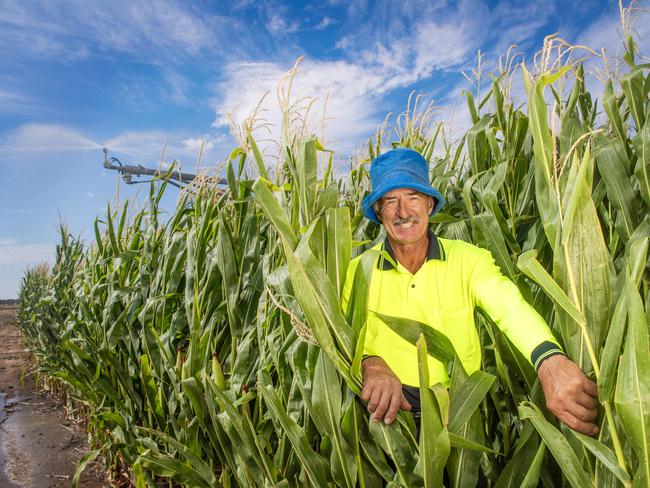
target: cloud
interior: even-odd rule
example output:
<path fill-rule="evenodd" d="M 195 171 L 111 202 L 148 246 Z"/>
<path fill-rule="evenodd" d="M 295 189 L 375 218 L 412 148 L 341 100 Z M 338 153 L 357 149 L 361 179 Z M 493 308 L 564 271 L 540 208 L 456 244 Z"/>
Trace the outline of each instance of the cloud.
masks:
<path fill-rule="evenodd" d="M 95 193 L 91 192 L 83 192 L 82 195 L 87 198 L 93 198 L 95 197 Z"/>
<path fill-rule="evenodd" d="M 50 244 L 20 243 L 14 239 L 0 239 L 0 266 L 17 265 L 34 265 L 42 262 L 53 261 L 54 256 L 55 246 Z"/>
<path fill-rule="evenodd" d="M 337 41 L 337 47 L 348 51 L 348 60 L 322 60 L 307 58 L 301 63 L 293 83 L 294 100 L 319 100 L 310 109 L 308 132 L 321 135 L 322 119 L 326 116 L 325 141 L 335 148 L 347 148 L 372 134 L 386 114 L 381 108 L 382 99 L 395 89 L 407 87 L 430 76 L 434 71 L 459 66 L 480 42 L 475 27 L 478 21 L 469 12 L 469 8 L 461 6 L 462 15 L 440 18 L 430 15 L 409 26 L 404 25 L 390 27 L 392 33 L 385 39 L 377 35 L 365 39 L 370 30 L 367 26 L 359 28 L 360 34 L 348 36 Z M 215 126 L 228 126 L 228 115 L 240 124 L 254 111 L 263 96 L 267 94 L 258 115 L 272 126 L 270 134 L 260 131 L 259 137 L 268 137 L 275 140 L 279 139 L 281 115 L 277 93 L 279 83 L 285 76 L 289 66 L 281 62 L 255 61 L 230 62 L 225 66 L 223 79 L 218 87 L 214 105 L 216 114 Z M 330 23 L 323 18 L 323 25 Z"/>
<path fill-rule="evenodd" d="M 209 136 L 201 137 L 191 137 L 183 140 L 186 150 L 190 151 L 194 153 L 198 154 L 199 151 L 208 152 L 215 148 L 215 140 L 211 140 Z"/>
<path fill-rule="evenodd" d="M 279 14 L 271 15 L 267 24 L 267 28 L 272 34 L 276 36 L 280 35 L 284 35 L 297 32 L 300 28 L 299 22 L 294 21 L 289 23 L 286 18 Z"/>
<path fill-rule="evenodd" d="M 181 132 L 157 131 L 132 131 L 123 133 L 105 142 L 111 155 L 116 154 L 124 164 L 142 164 L 148 167 L 156 167 L 162 163 L 162 167 L 167 167 L 172 161 L 178 161 L 186 168 L 194 169 L 200 154 L 202 167 L 217 165 L 223 157 L 232 150 L 233 142 L 229 135 L 218 133 L 208 133 L 200 135 L 191 135 Z M 201 153 L 201 144 L 204 148 Z"/>
<path fill-rule="evenodd" d="M 466 0 L 456 3 L 415 1 L 396 6 L 389 2 L 381 2 L 361 16 L 365 2 L 359 1 L 346 4 L 350 20 L 340 30 L 348 33 L 335 41 L 336 48 L 344 51 L 344 60 L 321 60 L 308 57 L 301 64 L 293 83 L 294 100 L 304 97 L 320 100 L 311 109 L 309 132 L 319 134 L 324 111 L 327 118 L 325 129 L 326 143 L 332 143 L 339 148 L 349 146 L 372 134 L 385 115 L 385 99 L 396 90 L 406 88 L 431 77 L 433 73 L 458 68 L 467 62 L 484 40 L 491 26 L 484 20 L 489 17 L 488 7 L 480 1 Z M 271 134 L 261 131 L 261 137 L 278 140 L 282 118 L 277 95 L 278 84 L 290 67 L 286 62 L 258 61 L 237 61 L 226 64 L 215 98 L 215 126 L 227 126 L 229 114 L 239 124 L 253 112 L 263 95 L 267 94 L 258 115 L 272 125 Z M 325 28 L 333 22 L 325 16 L 316 28 Z M 323 108 L 327 97 L 327 107 Z"/>
<path fill-rule="evenodd" d="M 192 90 L 192 84 L 189 79 L 180 73 L 170 69 L 163 70 L 163 75 L 166 86 L 163 88 L 164 92 L 163 97 L 172 100 L 179 105 L 188 105 L 191 100 L 190 94 Z"/>
<path fill-rule="evenodd" d="M 0 88 L 0 113 L 19 113 L 24 114 L 32 112 L 38 108 L 36 101 L 31 98 L 19 93 Z"/>
<path fill-rule="evenodd" d="M 303 113 L 311 100 L 318 100 L 311 106 L 307 120 L 308 132 L 320 135 L 323 115 L 327 116 L 325 140 L 338 145 L 359 142 L 359 137 L 368 135 L 377 126 L 375 98 L 383 82 L 382 77 L 365 70 L 362 66 L 344 61 L 328 62 L 307 60 L 302 63 L 292 84 L 292 101 L 298 103 Z M 281 121 L 280 101 L 278 97 L 278 83 L 285 78 L 286 70 L 277 63 L 251 63 L 247 62 L 228 65 L 225 70 L 226 78 L 219 88 L 219 100 L 215 102 L 216 126 L 228 125 L 228 114 L 238 123 L 243 122 L 252 112 L 266 93 L 258 117 L 270 124 L 272 133 L 262 130 L 256 132 L 257 137 L 279 140 Z M 327 97 L 325 114 L 323 109 Z"/>
<path fill-rule="evenodd" d="M 323 30 L 330 26 L 335 24 L 339 22 L 338 21 L 330 17 L 326 16 L 322 18 L 322 19 L 317 25 L 312 28 L 315 30 Z"/>
<path fill-rule="evenodd" d="M 73 60 L 87 57 L 93 50 L 125 52 L 145 59 L 153 52 L 167 54 L 194 55 L 207 48 L 213 48 L 218 45 L 215 25 L 220 19 L 216 16 L 205 15 L 195 11 L 184 3 L 167 0 L 146 0 L 135 2 L 124 0 L 115 0 L 111 2 L 86 2 L 82 0 L 52 1 L 4 0 L 0 15 L 0 46 L 16 48 L 20 47 L 19 51 L 47 57 L 59 56 Z"/>

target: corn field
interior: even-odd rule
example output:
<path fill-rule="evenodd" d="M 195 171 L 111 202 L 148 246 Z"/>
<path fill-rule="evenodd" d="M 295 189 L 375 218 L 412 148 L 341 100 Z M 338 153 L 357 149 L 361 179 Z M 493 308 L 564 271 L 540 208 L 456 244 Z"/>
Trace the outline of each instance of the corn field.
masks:
<path fill-rule="evenodd" d="M 54 268 L 26 271 L 20 294 L 20 325 L 36 360 L 39 375 L 66 386 L 70 404 L 85 414 L 92 448 L 79 463 L 76 479 L 89 462 L 100 456 L 119 483 L 136 486 L 241 487 L 442 487 L 563 487 L 650 487 L 650 284 L 648 253 L 650 230 L 650 79 L 648 65 L 638 64 L 634 41 L 628 37 L 622 74 L 611 75 L 599 100 L 586 90 L 582 63 L 568 61 L 531 73 L 522 65 L 494 78 L 486 94 L 466 95 L 473 126 L 458 140 L 450 143 L 442 124 L 432 124 L 430 114 L 414 111 L 399 119 L 394 132 L 373 137 L 348 174 L 337 176 L 332 155 L 316 137 L 298 138 L 286 113 L 281 158 L 273 173 L 248 130 L 229 158 L 225 191 L 206 180 L 181 191 L 175 210 L 165 214 L 159 206 L 166 182 L 151 185 L 147 207 L 131 212 L 127 202 L 94 221 L 95 241 L 86 245 L 62 228 Z M 380 228 L 361 217 L 360 202 L 369 189 L 368 163 L 386 147 L 407 147 L 420 151 L 431 164 L 431 182 L 449 202 L 443 213 L 432 218 L 432 229 L 440 236 L 470 241 L 490 250 L 501 269 L 548 322 L 567 353 L 599 386 L 600 432 L 594 439 L 560 426 L 547 410 L 533 367 L 480 311 L 476 317 L 483 348 L 482 370 L 468 376 L 456 358 L 452 342 L 428 326 L 389 317 L 390 326 L 418 347 L 421 384 L 428 385 L 425 357 L 430 354 L 449 365 L 451 387 L 421 386 L 422 430 L 418 439 L 411 415 L 402 411 L 393 425 L 371 421 L 359 394 L 363 382 L 360 372 L 368 277 L 375 261 L 363 260 L 354 278 L 353 305 L 343 313 L 340 299 L 349 261 L 384 237 Z M 509 100 L 510 77 L 524 76 L 528 102 L 519 108 Z"/>

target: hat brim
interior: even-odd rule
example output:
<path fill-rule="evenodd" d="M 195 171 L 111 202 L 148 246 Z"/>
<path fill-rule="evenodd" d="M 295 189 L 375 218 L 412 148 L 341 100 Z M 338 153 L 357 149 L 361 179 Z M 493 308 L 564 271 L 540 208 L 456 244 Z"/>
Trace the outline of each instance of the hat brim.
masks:
<path fill-rule="evenodd" d="M 402 188 L 407 188 L 415 190 L 432 197 L 437 201 L 429 216 L 432 216 L 439 212 L 445 204 L 445 200 L 438 190 L 428 185 L 421 185 L 416 183 L 406 184 L 406 185 L 402 182 L 396 182 L 379 188 L 365 197 L 362 203 L 362 214 L 368 219 L 379 224 L 380 221 L 373 207 L 374 203 L 386 193 L 390 191 Z"/>

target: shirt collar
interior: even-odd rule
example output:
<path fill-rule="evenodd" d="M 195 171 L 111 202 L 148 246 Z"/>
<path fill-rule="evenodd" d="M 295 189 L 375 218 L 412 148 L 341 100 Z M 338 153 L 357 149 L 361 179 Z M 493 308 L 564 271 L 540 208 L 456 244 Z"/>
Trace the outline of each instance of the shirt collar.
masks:
<path fill-rule="evenodd" d="M 436 235 L 429 229 L 428 232 L 428 245 L 426 261 L 429 261 L 434 259 L 441 260 L 445 260 L 444 251 Z M 391 260 L 380 257 L 378 261 L 378 268 L 384 270 L 390 270 L 395 268 Z M 397 262 L 397 260 L 393 250 L 387 236 L 381 249 L 387 251 L 393 262 Z"/>

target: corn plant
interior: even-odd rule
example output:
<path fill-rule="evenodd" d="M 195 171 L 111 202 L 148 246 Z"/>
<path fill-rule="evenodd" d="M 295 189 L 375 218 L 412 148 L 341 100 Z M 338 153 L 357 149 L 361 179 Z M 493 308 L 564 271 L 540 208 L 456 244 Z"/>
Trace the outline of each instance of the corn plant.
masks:
<path fill-rule="evenodd" d="M 602 99 L 603 114 L 586 88 L 580 63 L 531 74 L 522 66 L 528 97 L 527 112 L 506 100 L 503 76 L 495 78 L 487 95 L 477 100 L 466 94 L 473 125 L 458 141 L 449 141 L 442 124 L 431 124 L 430 111 L 409 110 L 398 122 L 394 140 L 386 144 L 386 134 L 375 136 L 347 176 L 334 175 L 332 154 L 314 137 L 296 138 L 286 123 L 280 162 L 273 176 L 248 127 L 241 145 L 232 151 L 226 165 L 227 188 L 217 188 L 207 177 L 181 192 L 175 210 L 166 215 L 159 206 L 166 180 L 152 184 L 146 207 L 135 211 L 126 203 L 94 221 L 95 241 L 85 246 L 63 229 L 53 271 L 27 271 L 22 287 L 20 323 L 37 360 L 39 371 L 65 384 L 71 400 L 86 409 L 92 449 L 79 463 L 75 480 L 90 461 L 100 455 L 118 480 L 141 487 L 166 483 L 184 486 L 455 486 L 643 486 L 650 486 L 650 428 L 648 251 L 650 190 L 649 68 L 635 62 L 635 45 L 629 40 L 626 53 L 629 72 L 607 83 Z M 366 253 L 356 272 L 350 308 L 341 309 L 341 296 L 349 261 L 384 236 L 379 227 L 361 218 L 360 203 L 369 186 L 368 163 L 388 145 L 414 148 L 432 163 L 431 182 L 445 194 L 449 206 L 430 223 L 439 235 L 471 241 L 490 250 L 501 268 L 552 327 L 568 355 L 597 381 L 602 413 L 598 438 L 585 437 L 557 424 L 547 410 L 533 369 L 484 314 L 476 314 L 484 351 L 482 370 L 468 375 L 456 357 L 452 342 L 430 326 L 386 316 L 389 326 L 417 346 L 421 377 L 422 430 L 418 439 L 411 415 L 402 412 L 392 426 L 371 421 L 359 396 L 363 380 L 360 369 L 369 276 L 377 254 Z M 425 356 L 431 355 L 449 365 L 451 386 L 429 385 Z M 551 111 L 545 97 L 545 89 L 553 94 Z M 560 85 L 574 81 L 565 97 Z"/>

